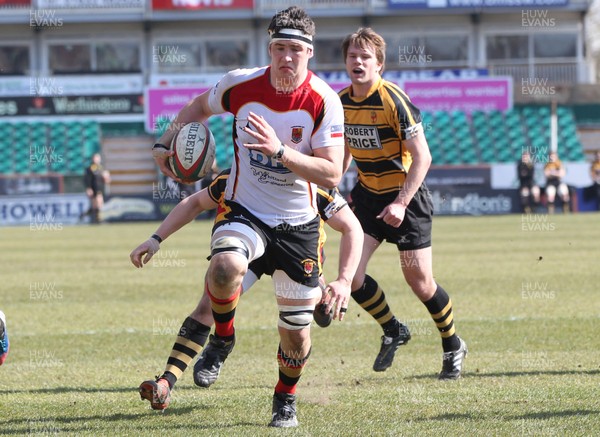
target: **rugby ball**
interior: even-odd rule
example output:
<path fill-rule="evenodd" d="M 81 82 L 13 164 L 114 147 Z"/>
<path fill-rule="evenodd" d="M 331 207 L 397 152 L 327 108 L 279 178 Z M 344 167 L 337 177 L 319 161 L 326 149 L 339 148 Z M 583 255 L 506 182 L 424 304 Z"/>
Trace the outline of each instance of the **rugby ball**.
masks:
<path fill-rule="evenodd" d="M 331 323 L 333 319 L 333 308 L 328 315 L 325 313 L 326 305 L 323 303 L 318 303 L 313 313 L 313 318 L 319 327 L 325 328 L 328 327 Z"/>
<path fill-rule="evenodd" d="M 184 126 L 173 139 L 171 143 L 171 148 L 175 153 L 169 159 L 169 163 L 173 173 L 185 183 L 193 183 L 205 177 L 210 171 L 213 165 L 215 158 L 215 141 L 212 133 L 207 126 L 198 122 L 192 122 Z"/>

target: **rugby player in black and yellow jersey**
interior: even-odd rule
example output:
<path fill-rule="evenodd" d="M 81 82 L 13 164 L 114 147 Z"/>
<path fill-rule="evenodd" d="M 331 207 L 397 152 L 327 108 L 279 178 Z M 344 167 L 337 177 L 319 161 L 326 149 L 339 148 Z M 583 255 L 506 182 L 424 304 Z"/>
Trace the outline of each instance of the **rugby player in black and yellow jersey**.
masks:
<path fill-rule="evenodd" d="M 370 28 L 362 28 L 345 38 L 342 48 L 347 72 L 351 80 L 351 86 L 339 92 L 344 107 L 346 147 L 345 170 L 354 157 L 358 171 L 358 182 L 351 193 L 353 209 L 362 226 L 365 235 L 361 260 L 351 288 L 353 299 L 380 324 L 384 332 L 380 351 L 373 366 L 375 371 L 384 371 L 391 365 L 397 348 L 410 339 L 409 329 L 395 318 L 388 306 L 385 295 L 374 279 L 366 274 L 367 264 L 372 255 L 384 240 L 396 245 L 399 251 L 400 263 L 405 280 L 430 313 L 442 337 L 443 363 L 439 379 L 455 379 L 460 377 L 463 360 L 467 352 L 466 343 L 456 335 L 451 299 L 443 288 L 434 281 L 432 269 L 431 229 L 432 225 L 432 202 L 424 180 L 431 162 L 431 156 L 423 130 L 420 113 L 401 89 L 381 77 L 385 61 L 385 40 Z"/>
<path fill-rule="evenodd" d="M 194 381 L 198 386 L 207 387 L 214 383 L 219 375 L 221 367 L 231 349 L 225 348 L 216 336 L 211 335 L 205 348 L 211 327 L 214 323 L 210 300 L 205 292 L 196 308 L 182 324 L 162 375 L 155 380 L 144 381 L 138 388 L 142 399 L 149 400 L 153 409 L 162 411 L 168 407 L 172 388 L 195 357 L 202 352 L 194 370 Z M 333 317 L 333 302 L 329 299 L 328 288 L 335 286 L 334 282 L 353 275 L 358 265 L 363 236 L 360 224 L 337 189 L 323 189 L 319 187 L 317 191 L 317 208 L 322 221 L 326 223 L 335 230 L 341 233 L 338 277 L 327 286 L 321 274 L 320 281 L 323 292 L 323 303 L 326 307 L 325 311 L 330 317 L 318 313 L 320 306 L 315 309 L 315 321 L 321 326 L 326 327 Z M 132 263 L 139 268 L 146 264 L 159 249 L 161 242 L 192 220 L 204 211 L 216 208 L 222 204 L 229 170 L 225 170 L 218 175 L 208 187 L 182 200 L 159 226 L 154 235 L 131 252 L 130 257 Z M 275 269 L 275 262 L 266 254 L 249 264 L 249 268 L 242 282 L 242 293 L 246 292 L 263 274 L 272 275 Z M 325 232 L 321 232 L 320 245 L 320 265 L 323 260 L 323 245 L 325 241 Z"/>

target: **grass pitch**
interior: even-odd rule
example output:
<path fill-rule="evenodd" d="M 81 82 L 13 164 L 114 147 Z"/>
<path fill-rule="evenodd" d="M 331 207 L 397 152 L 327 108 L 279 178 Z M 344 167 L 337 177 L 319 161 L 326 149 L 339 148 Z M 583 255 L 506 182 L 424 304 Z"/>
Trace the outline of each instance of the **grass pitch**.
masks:
<path fill-rule="evenodd" d="M 266 277 L 242 298 L 236 317 L 238 342 L 217 383 L 209 389 L 195 388 L 190 371 L 177 383 L 170 408 L 163 414 L 151 411 L 147 402 L 141 402 L 136 390 L 140 382 L 161 373 L 180 325 L 198 301 L 207 260 L 210 223 L 196 221 L 162 244 L 162 251 L 141 271 L 129 264 L 128 253 L 155 230 L 156 223 L 44 228 L 0 228 L 2 276 L 0 308 L 6 313 L 12 352 L 0 370 L 0 434 L 121 435 L 179 436 L 200 435 L 389 436 L 490 435 L 583 436 L 600 434 L 600 339 L 600 303 L 597 278 L 600 231 L 599 214 L 480 217 L 437 217 L 434 221 L 434 274 L 453 299 L 457 330 L 470 346 L 463 380 L 442 383 L 435 378 L 441 367 L 440 337 L 426 311 L 404 283 L 394 247 L 386 244 L 373 257 L 369 273 L 380 282 L 396 315 L 409 324 L 414 338 L 398 351 L 394 365 L 382 374 L 370 369 L 379 347 L 380 328 L 352 301 L 346 321 L 322 329 L 313 324 L 313 352 L 298 390 L 299 429 L 285 430 L 268 429 L 272 392 L 277 379 L 277 311 L 270 280 Z M 326 275 L 331 279 L 336 272 L 338 236 L 332 230 L 328 237 Z"/>

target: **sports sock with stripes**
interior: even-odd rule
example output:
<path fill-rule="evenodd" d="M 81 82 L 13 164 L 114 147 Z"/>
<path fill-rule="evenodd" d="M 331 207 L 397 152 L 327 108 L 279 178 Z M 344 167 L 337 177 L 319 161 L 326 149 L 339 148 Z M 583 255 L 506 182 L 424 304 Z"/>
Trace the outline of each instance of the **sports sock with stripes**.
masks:
<path fill-rule="evenodd" d="M 385 294 L 376 281 L 368 275 L 365 275 L 365 280 L 361 287 L 351 293 L 352 298 L 380 324 L 386 336 L 395 337 L 399 335 L 399 323 L 392 313 L 387 303 Z"/>
<path fill-rule="evenodd" d="M 172 388 L 192 361 L 200 352 L 204 346 L 211 329 L 210 327 L 198 322 L 190 317 L 187 317 L 180 328 L 178 335 L 174 344 L 162 377 L 168 381 L 170 388 Z"/>
<path fill-rule="evenodd" d="M 307 361 L 310 355 L 311 350 L 310 349 L 306 356 L 298 359 L 287 355 L 282 349 L 280 344 L 279 346 L 277 356 L 279 367 L 279 379 L 275 389 L 275 393 L 284 393 L 295 394 L 297 384 L 300 378 Z"/>
<path fill-rule="evenodd" d="M 226 299 L 219 299 L 213 296 L 208 288 L 206 284 L 206 290 L 210 298 L 213 316 L 215 323 L 215 335 L 221 338 L 227 343 L 233 341 L 234 337 L 234 320 L 235 312 L 241 292 L 241 286 L 236 290 L 232 296 Z"/>
<path fill-rule="evenodd" d="M 425 302 L 424 303 L 439 331 L 442 338 L 442 344 L 444 352 L 449 352 L 457 350 L 460 348 L 460 342 L 455 332 L 455 328 L 453 318 L 452 302 L 449 296 L 441 286 L 437 285 L 437 288 L 432 298 Z"/>

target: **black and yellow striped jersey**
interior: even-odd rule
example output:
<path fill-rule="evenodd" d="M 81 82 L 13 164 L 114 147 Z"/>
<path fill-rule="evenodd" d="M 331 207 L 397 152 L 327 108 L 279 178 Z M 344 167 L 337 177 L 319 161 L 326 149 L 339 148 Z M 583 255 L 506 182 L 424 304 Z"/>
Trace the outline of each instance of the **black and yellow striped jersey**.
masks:
<path fill-rule="evenodd" d="M 547 181 L 556 181 L 562 178 L 558 176 L 558 172 L 563 168 L 563 164 L 560 160 L 556 159 L 556 160 L 547 162 L 544 167 L 544 171 L 546 174 Z"/>
<path fill-rule="evenodd" d="M 345 117 L 345 137 L 346 143 L 357 165 L 359 183 L 368 190 L 376 194 L 386 194 L 398 192 L 403 184 L 412 161 L 412 157 L 401 141 L 414 137 L 421 127 L 421 115 L 419 109 L 413 105 L 408 96 L 396 85 L 381 78 L 371 89 L 366 98 L 353 98 L 350 86 L 339 93 L 343 105 Z"/>
<path fill-rule="evenodd" d="M 592 162 L 591 167 L 590 169 L 593 176 L 594 180 L 596 180 L 600 179 L 600 160 L 596 160 Z"/>

